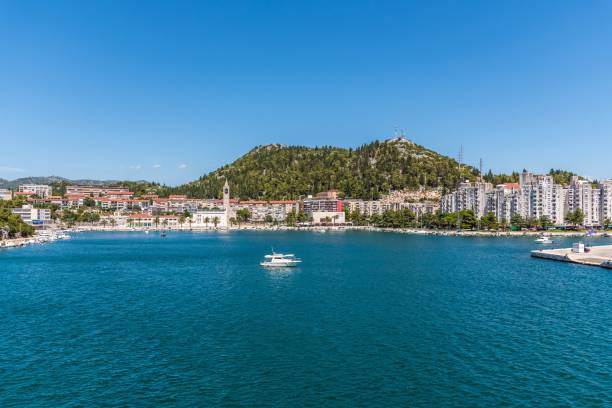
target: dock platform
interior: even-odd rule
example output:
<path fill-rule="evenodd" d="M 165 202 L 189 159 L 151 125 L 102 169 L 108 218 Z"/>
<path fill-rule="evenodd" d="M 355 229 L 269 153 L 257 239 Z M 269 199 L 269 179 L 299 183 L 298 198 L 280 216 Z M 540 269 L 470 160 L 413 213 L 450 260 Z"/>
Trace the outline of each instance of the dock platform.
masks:
<path fill-rule="evenodd" d="M 612 245 L 591 246 L 589 252 L 577 253 L 572 252 L 572 248 L 567 248 L 543 250 L 535 250 L 531 251 L 531 256 L 534 257 L 559 261 L 575 263 L 584 265 L 597 266 L 612 269 Z"/>

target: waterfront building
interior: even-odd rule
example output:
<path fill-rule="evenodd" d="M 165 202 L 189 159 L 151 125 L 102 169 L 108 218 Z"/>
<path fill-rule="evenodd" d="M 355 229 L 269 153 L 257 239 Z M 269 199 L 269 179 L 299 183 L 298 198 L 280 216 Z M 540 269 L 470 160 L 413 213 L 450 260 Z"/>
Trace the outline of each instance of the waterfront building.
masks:
<path fill-rule="evenodd" d="M 598 189 L 593 189 L 590 181 L 578 179 L 578 176 L 572 176 L 566 198 L 566 213 L 575 211 L 579 208 L 584 214 L 584 225 L 588 227 L 600 225 L 599 216 L 599 200 L 601 196 Z"/>
<path fill-rule="evenodd" d="M 152 215 L 144 213 L 134 213 L 127 216 L 127 225 L 131 227 L 152 228 L 160 228 L 175 229 L 180 226 L 179 220 L 179 216 L 175 215 Z"/>
<path fill-rule="evenodd" d="M 343 201 L 338 199 L 338 191 L 334 190 L 318 193 L 313 199 L 312 195 L 302 201 L 303 209 L 307 216 L 312 217 L 314 212 L 343 212 Z"/>
<path fill-rule="evenodd" d="M 228 224 L 226 217 L 226 211 L 222 209 L 203 209 L 195 211 L 192 215 L 190 227 L 195 228 L 211 228 L 216 226 L 218 228 L 227 228 Z"/>
<path fill-rule="evenodd" d="M 526 219 L 536 220 L 546 217 L 556 226 L 564 226 L 567 213 L 580 209 L 584 214 L 584 227 L 599 227 L 603 225 L 604 221 L 612 219 L 612 180 L 606 180 L 596 185 L 589 181 L 581 179 L 577 176 L 573 176 L 568 187 L 554 183 L 553 177 L 549 175 L 537 175 L 524 171 L 519 176 L 519 183 L 509 183 L 497 185 L 493 191 L 488 191 L 488 186 L 477 188 L 478 183 L 461 183 L 457 191 L 442 196 L 440 201 L 441 211 L 445 213 L 453 212 L 464 209 L 472 209 L 480 218 L 482 215 L 479 198 L 484 190 L 486 195 L 484 213 L 493 212 L 499 221 L 510 222 L 511 218 L 517 214 Z"/>
<path fill-rule="evenodd" d="M 314 211 L 311 216 L 312 218 L 312 224 L 317 225 L 324 225 L 333 224 L 331 225 L 344 224 L 345 222 L 345 213 L 342 211 Z"/>
<path fill-rule="evenodd" d="M 520 176 L 520 196 L 517 211 L 524 219 L 539 219 L 546 217 L 555 225 L 564 225 L 566 190 L 563 186 L 554 183 L 553 177 L 549 175 L 537 175 L 524 171 Z"/>
<path fill-rule="evenodd" d="M 343 202 L 343 207 L 351 213 L 356 211 L 369 217 L 376 215 L 380 215 L 387 211 L 391 210 L 392 205 L 378 200 L 345 199 Z"/>
<path fill-rule="evenodd" d="M 291 200 L 276 200 L 266 201 L 248 200 L 246 201 L 239 201 L 233 206 L 235 210 L 246 209 L 250 212 L 251 215 L 250 220 L 256 222 L 263 222 L 267 219 L 270 219 L 274 221 L 281 222 L 285 220 L 290 212 L 293 211 L 298 212 L 298 202 Z"/>
<path fill-rule="evenodd" d="M 42 208 L 35 208 L 30 205 L 24 205 L 19 208 L 15 208 L 11 209 L 11 212 L 16 215 L 19 215 L 24 222 L 33 225 L 42 225 L 47 224 L 51 222 L 51 213 L 50 209 Z"/>
<path fill-rule="evenodd" d="M 128 226 L 128 220 L 129 216 L 125 214 L 120 212 L 116 212 L 116 213 L 109 215 L 104 214 L 100 215 L 100 223 L 106 223 L 107 226 L 125 228 Z"/>
<path fill-rule="evenodd" d="M 605 180 L 601 182 L 601 190 L 600 197 L 601 201 L 600 210 L 600 219 L 602 224 L 612 222 L 612 180 Z"/>
<path fill-rule="evenodd" d="M 460 184 L 457 190 L 442 197 L 440 206 L 443 213 L 454 212 L 465 210 L 472 210 L 476 216 L 481 217 L 487 213 L 487 204 L 489 201 L 489 194 L 493 192 L 493 187 L 491 183 L 485 182 L 478 182 L 472 183 L 465 181 Z"/>
<path fill-rule="evenodd" d="M 26 193 L 44 198 L 52 195 L 52 187 L 48 185 L 36 184 L 26 184 L 18 186 L 18 191 L 22 193 Z"/>

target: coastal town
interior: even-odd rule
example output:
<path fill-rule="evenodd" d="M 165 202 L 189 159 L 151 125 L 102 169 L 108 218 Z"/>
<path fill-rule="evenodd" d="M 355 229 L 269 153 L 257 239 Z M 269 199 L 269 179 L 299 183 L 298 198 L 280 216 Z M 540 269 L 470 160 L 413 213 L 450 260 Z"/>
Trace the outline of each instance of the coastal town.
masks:
<path fill-rule="evenodd" d="M 366 200 L 343 197 L 341 192 L 334 190 L 306 196 L 298 200 L 240 200 L 231 196 L 230 184 L 225 181 L 221 198 L 200 199 L 181 195 L 160 196 L 148 193 L 136 194 L 124 186 L 68 185 L 63 195 L 55 195 L 51 185 L 29 184 L 19 185 L 15 191 L 0 188 L 0 199 L 17 205 L 9 210 L 37 232 L 68 228 L 110 230 L 158 229 L 171 230 L 189 229 L 194 230 L 249 228 L 365 227 L 427 229 L 431 230 L 504 231 L 606 229 L 610 226 L 612 217 L 612 179 L 595 183 L 573 176 L 569 185 L 555 184 L 552 175 L 536 175 L 524 170 L 519 176 L 519 182 L 493 185 L 481 179 L 475 182 L 463 181 L 455 191 L 444 194 L 439 190 L 394 191 L 379 200 Z M 0 225 L 0 239 L 23 238 L 28 234 Z"/>

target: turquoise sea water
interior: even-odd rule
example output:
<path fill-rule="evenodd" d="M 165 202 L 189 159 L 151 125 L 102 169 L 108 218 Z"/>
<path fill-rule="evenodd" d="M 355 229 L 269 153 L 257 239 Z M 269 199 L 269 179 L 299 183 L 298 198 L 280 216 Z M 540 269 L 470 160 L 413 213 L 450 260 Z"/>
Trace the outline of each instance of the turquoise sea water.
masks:
<path fill-rule="evenodd" d="M 612 406 L 612 271 L 529 258 L 529 250 L 537 247 L 533 239 L 430 237 L 364 232 L 272 232 L 170 233 L 164 240 L 154 233 L 82 233 L 65 242 L 0 251 L 0 406 L 332 406 Z M 295 252 L 305 263 L 291 271 L 266 271 L 257 264 L 272 246 L 278 251 Z M 572 239 L 556 244 L 568 247 Z M 594 243 L 612 243 L 601 238 Z"/>

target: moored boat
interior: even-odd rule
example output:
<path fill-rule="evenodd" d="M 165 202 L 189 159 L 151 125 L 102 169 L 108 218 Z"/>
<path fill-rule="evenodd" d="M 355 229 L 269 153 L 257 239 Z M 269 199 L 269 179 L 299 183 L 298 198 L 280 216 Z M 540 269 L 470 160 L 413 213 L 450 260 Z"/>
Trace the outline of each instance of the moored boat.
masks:
<path fill-rule="evenodd" d="M 260 264 L 261 266 L 266 267 L 294 267 L 302 262 L 300 259 L 296 258 L 294 254 L 284 254 L 274 253 L 270 255 L 265 255 L 264 260 Z"/>
<path fill-rule="evenodd" d="M 550 244 L 554 242 L 548 237 L 546 236 L 542 236 L 538 238 L 534 241 L 537 243 L 546 244 Z"/>

